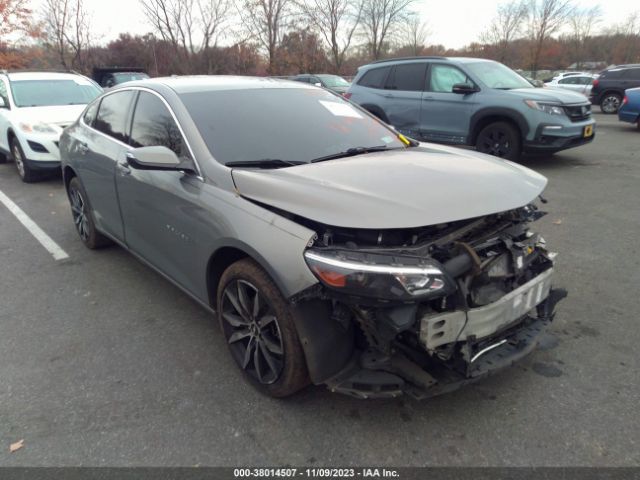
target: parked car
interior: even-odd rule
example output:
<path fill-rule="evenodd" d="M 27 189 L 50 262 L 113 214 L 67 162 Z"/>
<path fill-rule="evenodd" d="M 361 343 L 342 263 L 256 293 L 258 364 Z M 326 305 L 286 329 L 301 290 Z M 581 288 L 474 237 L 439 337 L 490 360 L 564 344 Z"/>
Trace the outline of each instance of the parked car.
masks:
<path fill-rule="evenodd" d="M 301 74 L 290 78 L 293 80 L 305 83 L 309 83 L 317 86 L 326 88 L 340 94 L 344 94 L 348 90 L 350 83 L 346 80 L 338 75 L 326 74 Z"/>
<path fill-rule="evenodd" d="M 500 63 L 488 60 L 469 58 L 412 57 L 380 61 L 361 67 L 346 96 L 403 133 L 419 140 L 475 146 L 479 151 L 512 160 L 518 159 L 522 152 L 555 152 L 587 143 L 594 139 L 595 123 L 588 100 L 579 94 L 566 91 L 535 88 L 519 74 Z"/>
<path fill-rule="evenodd" d="M 640 130 L 640 88 L 626 90 L 622 104 L 618 111 L 618 116 L 620 121 L 632 123 L 637 125 L 639 132 Z"/>
<path fill-rule="evenodd" d="M 562 292 L 552 289 L 553 255 L 547 251 L 543 238 L 529 230 L 529 223 L 542 215 L 533 204 L 546 186 L 546 178 L 526 168 L 475 152 L 412 142 L 365 111 L 327 90 L 289 81 L 241 77 L 182 77 L 133 82 L 105 93 L 62 135 L 63 180 L 80 240 L 90 249 L 116 242 L 173 281 L 217 317 L 234 361 L 253 385 L 273 396 L 288 396 L 310 383 L 327 385 L 331 390 L 362 398 L 395 396 L 405 392 L 417 397 L 443 393 L 511 364 L 531 351 L 553 315 L 553 307 Z"/>
<path fill-rule="evenodd" d="M 599 105 L 602 112 L 606 114 L 615 114 L 618 110 L 621 104 L 626 89 L 640 87 L 640 64 L 619 65 L 601 72 L 598 78 L 594 79 L 590 97 L 592 105 Z"/>
<path fill-rule="evenodd" d="M 588 74 L 583 75 L 573 75 L 558 79 L 554 79 L 543 86 L 550 88 L 560 88 L 576 92 L 589 97 L 595 76 Z"/>
<path fill-rule="evenodd" d="M 111 88 L 117 85 L 131 81 L 148 79 L 149 75 L 145 72 L 143 68 L 135 67 L 97 67 L 93 69 L 92 77 L 102 88 Z"/>
<path fill-rule="evenodd" d="M 98 96 L 102 90 L 96 83 L 84 76 L 73 73 L 41 72 L 9 72 L 5 70 L 0 72 L 0 162 L 12 159 L 23 182 L 33 182 L 40 178 L 41 174 L 60 169 L 58 142 L 63 129 L 75 121 L 86 105 Z"/>
<path fill-rule="evenodd" d="M 579 75 L 582 76 L 586 76 L 591 75 L 587 72 L 571 71 L 567 72 L 562 72 L 557 74 L 550 79 L 549 82 L 544 82 L 547 83 L 557 81 L 573 76 Z"/>

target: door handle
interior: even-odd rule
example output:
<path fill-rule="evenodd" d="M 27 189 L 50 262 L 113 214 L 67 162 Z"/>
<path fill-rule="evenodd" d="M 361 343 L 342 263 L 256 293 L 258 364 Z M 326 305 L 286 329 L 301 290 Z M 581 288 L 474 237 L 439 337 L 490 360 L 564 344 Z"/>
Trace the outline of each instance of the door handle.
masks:
<path fill-rule="evenodd" d="M 122 175 L 130 175 L 131 173 L 131 169 L 127 161 L 123 160 L 124 161 L 118 161 L 116 164 L 116 168 L 120 173 Z"/>
<path fill-rule="evenodd" d="M 434 99 L 434 97 L 430 96 L 425 96 L 427 97 L 423 97 L 423 101 L 433 101 Z"/>
<path fill-rule="evenodd" d="M 87 143 L 82 142 L 78 142 L 77 147 L 78 152 L 82 155 L 85 155 L 89 150 Z"/>

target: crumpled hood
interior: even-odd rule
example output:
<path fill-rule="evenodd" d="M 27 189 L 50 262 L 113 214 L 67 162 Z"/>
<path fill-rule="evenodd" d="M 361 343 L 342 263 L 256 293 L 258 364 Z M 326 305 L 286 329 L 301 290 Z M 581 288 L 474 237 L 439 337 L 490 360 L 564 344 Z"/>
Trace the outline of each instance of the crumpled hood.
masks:
<path fill-rule="evenodd" d="M 44 123 L 52 126 L 65 127 L 71 124 L 77 119 L 87 105 L 66 105 L 64 106 L 34 107 L 24 107 L 15 109 L 17 120 L 33 124 L 38 123 Z"/>
<path fill-rule="evenodd" d="M 524 206 L 536 198 L 545 188 L 547 179 L 534 171 L 510 162 L 475 152 L 449 147 L 422 144 L 418 148 L 366 154 L 358 156 L 273 170 L 243 169 L 232 169 L 232 176 L 238 191 L 244 197 L 331 226 L 370 229 L 410 228 L 444 223 L 496 213 Z"/>
<path fill-rule="evenodd" d="M 530 100 L 556 102 L 564 104 L 581 104 L 588 103 L 588 101 L 583 94 L 566 90 L 551 88 L 526 88 L 522 89 L 504 90 L 512 95 L 522 98 L 524 100 Z"/>

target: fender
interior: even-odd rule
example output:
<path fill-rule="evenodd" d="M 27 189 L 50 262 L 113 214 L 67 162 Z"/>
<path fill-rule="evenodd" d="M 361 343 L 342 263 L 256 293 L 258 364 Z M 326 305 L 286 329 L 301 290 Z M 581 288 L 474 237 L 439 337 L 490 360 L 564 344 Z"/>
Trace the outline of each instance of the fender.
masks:
<path fill-rule="evenodd" d="M 386 123 L 388 123 L 388 119 L 384 111 L 379 106 L 371 104 L 361 104 L 360 107 L 364 109 Z"/>
<path fill-rule="evenodd" d="M 519 111 L 504 107 L 487 107 L 477 111 L 471 116 L 470 123 L 470 133 L 469 140 L 470 144 L 475 144 L 477 134 L 476 129 L 478 124 L 488 117 L 502 117 L 513 121 L 521 131 L 523 139 L 527 136 L 530 130 L 529 124 L 525 116 L 521 113 Z"/>

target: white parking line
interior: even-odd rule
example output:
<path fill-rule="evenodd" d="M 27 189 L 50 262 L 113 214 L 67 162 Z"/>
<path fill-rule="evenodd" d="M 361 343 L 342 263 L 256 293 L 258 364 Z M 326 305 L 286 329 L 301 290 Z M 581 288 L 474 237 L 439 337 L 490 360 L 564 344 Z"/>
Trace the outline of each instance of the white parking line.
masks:
<path fill-rule="evenodd" d="M 69 255 L 34 222 L 26 213 L 7 196 L 0 190 L 0 200 L 7 208 L 43 246 L 53 257 L 56 260 L 61 260 L 69 258 Z"/>

